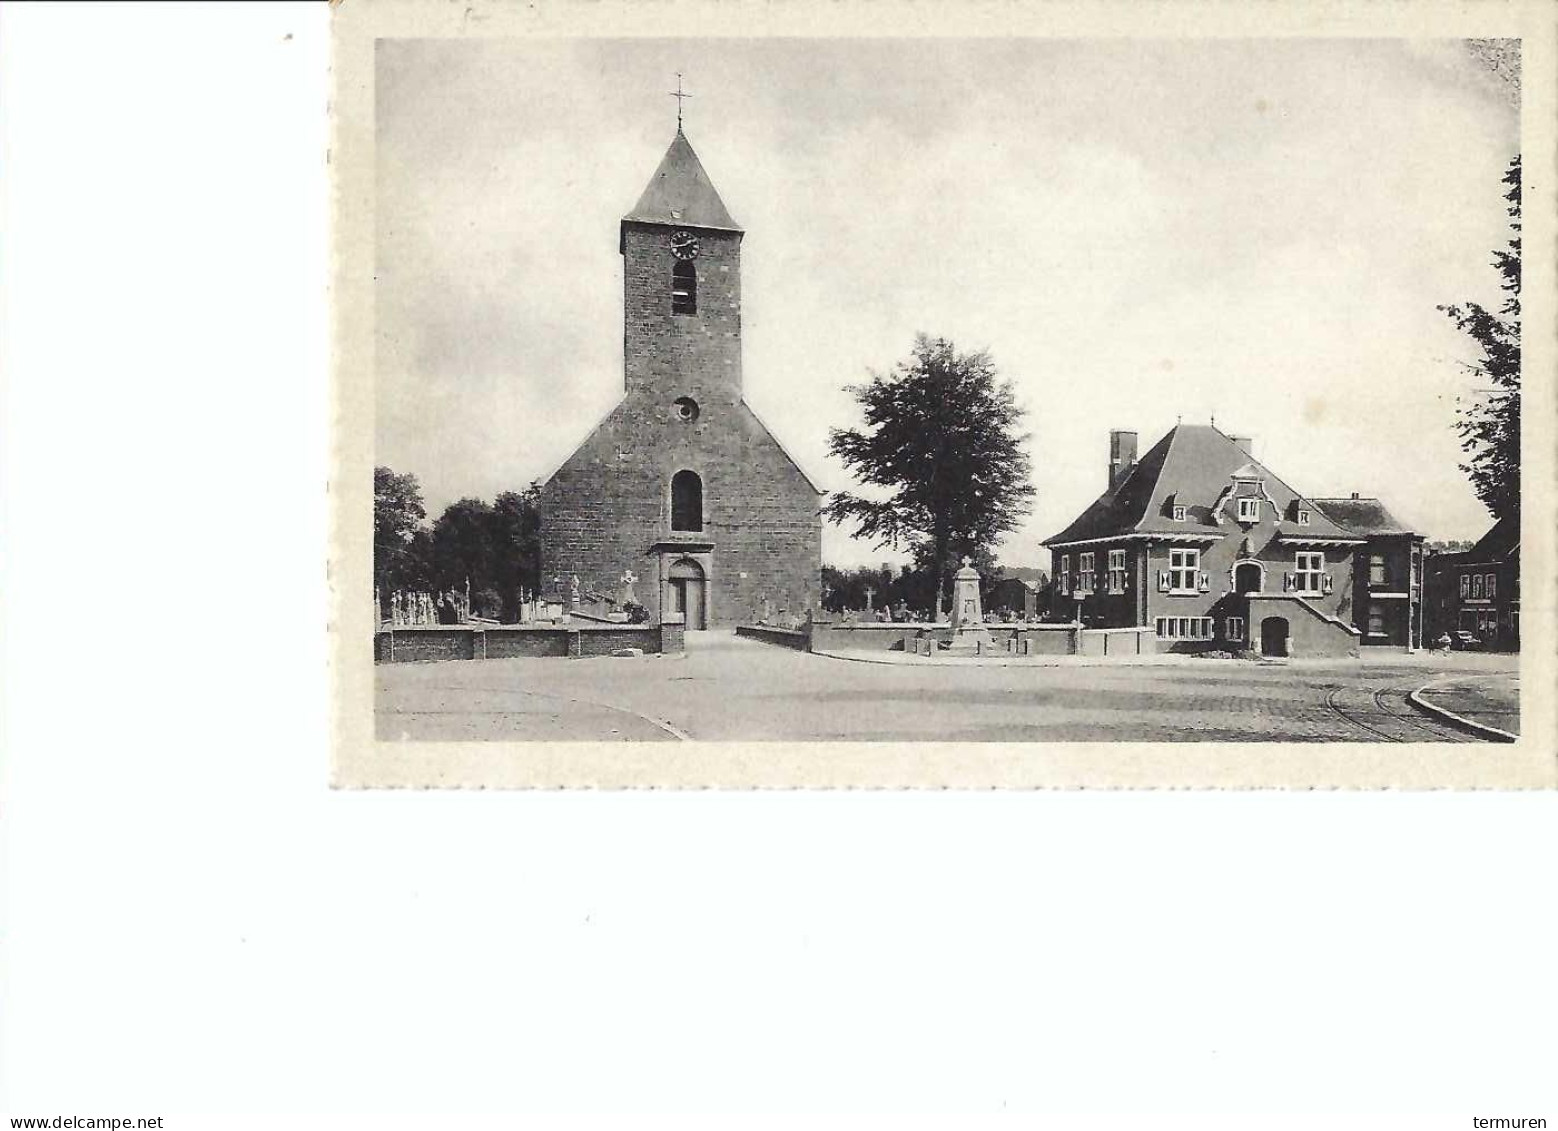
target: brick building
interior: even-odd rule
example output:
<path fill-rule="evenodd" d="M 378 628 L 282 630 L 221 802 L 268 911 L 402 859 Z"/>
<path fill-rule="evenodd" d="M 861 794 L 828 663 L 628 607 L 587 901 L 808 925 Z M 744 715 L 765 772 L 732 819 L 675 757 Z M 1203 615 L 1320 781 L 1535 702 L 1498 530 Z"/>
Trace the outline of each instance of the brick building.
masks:
<path fill-rule="evenodd" d="M 1138 460 L 1135 432 L 1111 431 L 1107 490 L 1064 530 L 1044 542 L 1052 554 L 1052 612 L 1094 627 L 1153 626 L 1162 651 L 1252 648 L 1268 655 L 1353 655 L 1367 642 L 1411 646 L 1416 601 L 1409 596 L 1403 613 L 1374 618 L 1375 605 L 1392 598 L 1372 600 L 1371 561 L 1376 552 L 1395 564 L 1400 545 L 1406 545 L 1406 578 L 1418 540 L 1377 507 L 1380 529 L 1374 536 L 1335 522 L 1314 498 L 1301 495 L 1254 458 L 1250 439 L 1226 435 L 1214 426 L 1178 425 Z"/>
<path fill-rule="evenodd" d="M 1518 652 L 1520 645 L 1520 531 L 1517 519 L 1501 519 L 1469 550 L 1431 555 L 1427 561 L 1427 612 L 1426 639 L 1435 641 L 1441 634 L 1471 633 L 1482 649 Z"/>
<path fill-rule="evenodd" d="M 983 598 L 984 612 L 996 614 L 1008 614 L 1034 620 L 1040 613 L 1042 594 L 1048 583 L 1046 577 L 1043 581 L 1014 576 L 1001 578 L 993 584 Z"/>
<path fill-rule="evenodd" d="M 635 592 L 653 619 L 684 623 L 688 630 L 746 619 L 760 613 L 801 615 L 819 599 L 822 493 L 743 400 L 740 259 L 743 231 L 726 209 L 681 128 L 633 210 L 621 220 L 619 250 L 624 260 L 624 397 L 541 488 L 543 577 L 577 575 L 585 594 L 619 594 L 625 570 L 638 576 Z"/>
<path fill-rule="evenodd" d="M 1352 494 L 1349 498 L 1318 498 L 1313 500 L 1327 516 L 1342 527 L 1367 539 L 1353 558 L 1353 624 L 1361 631 L 1363 645 L 1389 645 L 1412 648 L 1421 647 L 1423 636 L 1423 536 L 1408 529 L 1392 515 L 1380 500 Z"/>

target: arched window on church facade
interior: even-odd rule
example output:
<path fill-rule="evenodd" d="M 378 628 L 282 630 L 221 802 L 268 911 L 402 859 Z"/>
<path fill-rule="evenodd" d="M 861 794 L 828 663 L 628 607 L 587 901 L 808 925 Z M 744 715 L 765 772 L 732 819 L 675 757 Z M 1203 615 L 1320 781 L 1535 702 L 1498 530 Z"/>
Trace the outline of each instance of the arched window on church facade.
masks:
<path fill-rule="evenodd" d="M 676 473 L 671 482 L 671 526 L 673 531 L 703 531 L 703 493 L 701 479 L 694 471 L 683 470 Z"/>
<path fill-rule="evenodd" d="M 672 289 L 672 314 L 694 315 L 697 311 L 697 279 L 694 263 L 690 261 L 677 261 L 673 266 Z"/>

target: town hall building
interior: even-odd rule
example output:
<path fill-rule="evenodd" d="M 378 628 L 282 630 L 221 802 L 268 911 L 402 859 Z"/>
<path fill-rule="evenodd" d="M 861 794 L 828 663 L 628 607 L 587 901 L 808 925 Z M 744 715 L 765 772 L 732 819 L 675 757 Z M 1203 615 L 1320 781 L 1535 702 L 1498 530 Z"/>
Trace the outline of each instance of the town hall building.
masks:
<path fill-rule="evenodd" d="M 680 126 L 638 203 L 620 222 L 619 250 L 623 259 L 625 379 L 622 399 L 540 489 L 542 578 L 575 578 L 586 599 L 632 593 L 654 621 L 681 622 L 690 630 L 767 616 L 801 616 L 819 600 L 822 492 L 744 401 L 741 331 L 741 247 L 744 233 L 725 206 Z"/>
<path fill-rule="evenodd" d="M 1178 424 L 1138 460 L 1136 432 L 1111 431 L 1107 490 L 1064 530 L 1045 541 L 1053 558 L 1052 613 L 1097 628 L 1153 627 L 1159 651 L 1252 650 L 1266 655 L 1341 656 L 1379 645 L 1408 649 L 1420 646 L 1422 626 L 1422 537 L 1401 525 L 1376 498 L 1314 498 L 1300 494 L 1254 457 L 1250 438 L 1227 435 L 1214 426 Z"/>

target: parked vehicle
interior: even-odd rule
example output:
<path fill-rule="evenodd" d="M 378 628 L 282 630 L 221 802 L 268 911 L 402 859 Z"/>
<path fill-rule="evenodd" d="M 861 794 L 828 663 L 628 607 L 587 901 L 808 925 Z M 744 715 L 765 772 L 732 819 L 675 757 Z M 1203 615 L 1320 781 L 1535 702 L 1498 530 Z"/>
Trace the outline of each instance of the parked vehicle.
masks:
<path fill-rule="evenodd" d="M 1479 637 L 1467 630 L 1458 630 L 1454 635 L 1452 646 L 1455 650 L 1477 650 L 1481 648 L 1482 642 Z"/>

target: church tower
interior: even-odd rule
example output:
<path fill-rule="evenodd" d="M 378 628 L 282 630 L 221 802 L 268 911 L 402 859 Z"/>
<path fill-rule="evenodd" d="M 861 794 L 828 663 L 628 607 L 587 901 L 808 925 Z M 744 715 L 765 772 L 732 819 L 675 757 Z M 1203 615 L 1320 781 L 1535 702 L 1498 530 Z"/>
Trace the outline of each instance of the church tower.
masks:
<path fill-rule="evenodd" d="M 637 580 L 633 592 L 654 620 L 681 621 L 689 630 L 769 616 L 801 617 L 819 599 L 821 493 L 743 399 L 741 335 L 741 252 L 744 233 L 726 208 L 680 125 L 667 152 L 618 232 L 624 283 L 624 382 L 621 402 L 541 489 L 543 578 L 578 575 L 586 600 L 620 596 L 629 570 Z"/>
<path fill-rule="evenodd" d="M 740 305 L 740 255 L 743 232 L 728 212 L 684 133 L 680 129 L 635 207 L 621 221 L 620 248 L 624 264 L 624 332 L 626 392 L 663 390 L 699 401 L 739 401 L 741 392 Z"/>

